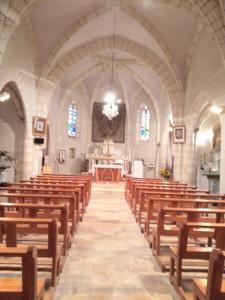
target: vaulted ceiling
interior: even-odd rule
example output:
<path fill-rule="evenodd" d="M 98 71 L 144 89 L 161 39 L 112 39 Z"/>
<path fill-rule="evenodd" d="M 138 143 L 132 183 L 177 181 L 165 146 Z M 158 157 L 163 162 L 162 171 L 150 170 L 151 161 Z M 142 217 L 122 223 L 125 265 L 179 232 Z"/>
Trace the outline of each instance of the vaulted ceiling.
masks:
<path fill-rule="evenodd" d="M 22 22 L 27 22 L 32 38 L 37 77 L 42 77 L 60 85 L 63 89 L 67 90 L 77 84 L 82 84 L 91 98 L 95 90 L 100 90 L 111 84 L 113 75 L 113 84 L 120 94 L 130 99 L 140 85 L 152 94 L 153 99 L 158 99 L 165 88 L 173 103 L 175 97 L 183 102 L 189 68 L 194 46 L 198 39 L 199 33 L 206 24 L 210 27 L 220 48 L 223 53 L 222 42 L 213 25 L 216 21 L 223 25 L 224 3 L 219 0 L 83 0 L 36 0 L 30 1 L 14 0 L 1 3 L 1 13 L 11 20 L 11 25 L 15 27 Z"/>

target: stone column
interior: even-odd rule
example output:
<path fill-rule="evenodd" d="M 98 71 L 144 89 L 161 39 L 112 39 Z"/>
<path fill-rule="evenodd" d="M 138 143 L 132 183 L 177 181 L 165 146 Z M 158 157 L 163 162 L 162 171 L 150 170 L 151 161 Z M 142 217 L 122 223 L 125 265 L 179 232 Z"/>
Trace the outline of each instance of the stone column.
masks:
<path fill-rule="evenodd" d="M 219 116 L 220 117 L 221 125 L 221 153 L 220 158 L 221 156 L 220 165 L 220 194 L 225 194 L 225 113 L 224 113 Z"/>

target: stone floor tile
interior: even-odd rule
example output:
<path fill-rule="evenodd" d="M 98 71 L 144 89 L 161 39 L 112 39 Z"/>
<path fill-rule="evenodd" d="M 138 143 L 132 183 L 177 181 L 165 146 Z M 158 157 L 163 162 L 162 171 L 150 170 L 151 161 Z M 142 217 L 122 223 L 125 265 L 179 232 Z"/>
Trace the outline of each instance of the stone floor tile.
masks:
<path fill-rule="evenodd" d="M 151 250 L 136 223 L 124 196 L 124 181 L 117 184 L 101 184 L 93 182 L 91 199 L 82 221 L 79 226 L 61 274 L 59 284 L 56 289 L 54 296 L 52 300 L 147 300 L 179 300 L 168 278 L 168 273 L 161 273 L 151 253 Z"/>

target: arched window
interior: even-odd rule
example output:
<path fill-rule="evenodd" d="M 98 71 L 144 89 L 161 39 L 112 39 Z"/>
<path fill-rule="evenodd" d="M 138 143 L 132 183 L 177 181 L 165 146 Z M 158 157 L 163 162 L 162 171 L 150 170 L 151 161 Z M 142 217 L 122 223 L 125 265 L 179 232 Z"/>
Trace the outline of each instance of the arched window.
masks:
<path fill-rule="evenodd" d="M 77 108 L 75 104 L 73 103 L 69 105 L 68 120 L 68 136 L 72 137 L 76 137 L 77 129 Z"/>
<path fill-rule="evenodd" d="M 149 137 L 150 121 L 150 111 L 147 105 L 141 105 L 139 112 L 140 114 L 139 133 L 140 131 L 139 135 L 140 141 L 149 141 Z"/>

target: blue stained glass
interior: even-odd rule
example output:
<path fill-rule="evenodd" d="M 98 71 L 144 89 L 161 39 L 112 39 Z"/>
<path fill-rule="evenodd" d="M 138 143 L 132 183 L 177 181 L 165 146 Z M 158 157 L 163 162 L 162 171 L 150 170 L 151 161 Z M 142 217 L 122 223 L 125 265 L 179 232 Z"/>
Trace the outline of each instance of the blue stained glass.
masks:
<path fill-rule="evenodd" d="M 149 139 L 149 135 L 150 119 L 150 112 L 147 108 L 146 106 L 145 109 L 142 110 L 141 117 L 141 137 L 140 137 L 142 141 L 148 141 Z"/>
<path fill-rule="evenodd" d="M 68 123 L 68 135 L 72 137 L 75 137 L 76 135 L 77 116 L 77 109 L 75 105 L 69 105 Z"/>

